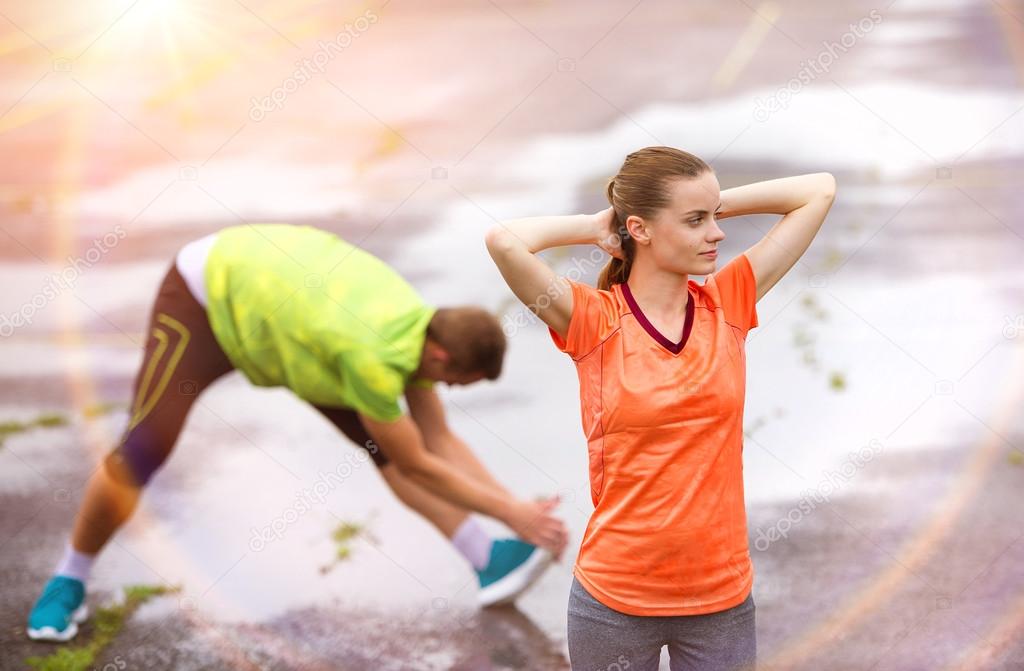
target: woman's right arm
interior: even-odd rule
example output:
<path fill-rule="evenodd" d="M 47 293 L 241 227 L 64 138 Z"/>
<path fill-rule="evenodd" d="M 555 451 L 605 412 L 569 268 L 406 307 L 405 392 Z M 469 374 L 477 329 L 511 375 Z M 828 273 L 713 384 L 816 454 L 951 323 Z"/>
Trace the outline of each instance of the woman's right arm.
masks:
<path fill-rule="evenodd" d="M 559 246 L 582 244 L 597 244 L 610 254 L 617 255 L 618 246 L 617 237 L 610 231 L 614 215 L 611 207 L 597 214 L 526 218 L 506 221 L 490 229 L 486 235 L 487 248 L 505 280 L 516 296 L 562 338 L 566 336 L 573 307 L 572 292 L 568 290 L 568 284 L 535 254 L 540 251 Z"/>

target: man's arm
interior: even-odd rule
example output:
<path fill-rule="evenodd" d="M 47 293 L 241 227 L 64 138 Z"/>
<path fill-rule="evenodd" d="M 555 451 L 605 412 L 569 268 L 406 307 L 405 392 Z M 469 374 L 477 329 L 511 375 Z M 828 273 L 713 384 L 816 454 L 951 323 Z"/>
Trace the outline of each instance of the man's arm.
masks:
<path fill-rule="evenodd" d="M 412 419 L 418 427 L 429 451 L 443 458 L 480 482 L 506 495 L 510 495 L 506 488 L 495 478 L 466 443 L 458 436 L 451 431 L 447 423 L 445 410 L 443 404 L 435 391 L 420 387 L 408 386 L 405 394 Z"/>
<path fill-rule="evenodd" d="M 360 418 L 371 437 L 400 471 L 422 487 L 453 504 L 490 516 L 503 522 L 525 541 L 548 549 L 557 555 L 561 554 L 567 542 L 567 532 L 562 522 L 551 514 L 557 499 L 535 502 L 519 501 L 506 493 L 479 482 L 460 471 L 444 459 L 428 451 L 416 423 L 407 415 L 391 422 L 376 421 L 360 413 Z"/>

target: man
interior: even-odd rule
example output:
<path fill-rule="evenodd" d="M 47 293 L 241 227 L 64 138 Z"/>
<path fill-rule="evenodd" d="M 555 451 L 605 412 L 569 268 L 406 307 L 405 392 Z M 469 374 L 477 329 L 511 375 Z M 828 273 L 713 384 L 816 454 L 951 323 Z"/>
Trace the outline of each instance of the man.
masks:
<path fill-rule="evenodd" d="M 135 509 L 142 489 L 170 454 L 194 400 L 216 379 L 236 368 L 258 386 L 285 386 L 314 406 L 356 444 L 368 450 L 395 495 L 434 524 L 474 568 L 480 581 L 479 602 L 483 607 L 512 601 L 535 580 L 566 544 L 566 528 L 551 512 L 557 500 L 530 502 L 514 499 L 450 430 L 432 383 L 467 384 L 500 376 L 506 342 L 497 320 L 479 307 L 435 308 L 425 305 L 412 287 L 382 261 L 333 235 L 311 227 L 270 224 L 231 227 L 183 247 L 164 279 L 153 307 L 143 362 L 135 381 L 130 421 L 120 442 L 89 481 L 66 551 L 30 614 L 27 633 L 34 639 L 65 641 L 74 637 L 84 616 L 86 583 L 94 558 Z M 492 539 L 472 517 L 470 510 L 501 520 L 523 539 Z M 404 414 L 398 400 L 404 393 L 409 412 Z"/>

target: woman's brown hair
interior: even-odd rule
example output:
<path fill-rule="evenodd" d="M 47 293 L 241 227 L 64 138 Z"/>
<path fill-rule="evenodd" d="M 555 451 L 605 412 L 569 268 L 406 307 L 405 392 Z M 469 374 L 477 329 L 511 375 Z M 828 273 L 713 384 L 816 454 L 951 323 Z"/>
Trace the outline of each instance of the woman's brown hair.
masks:
<path fill-rule="evenodd" d="M 598 289 L 609 290 L 612 285 L 627 282 L 636 252 L 636 245 L 624 224 L 629 216 L 637 216 L 645 219 L 654 217 L 657 211 L 670 205 L 669 182 L 675 179 L 694 179 L 713 169 L 697 156 L 672 147 L 656 146 L 643 148 L 628 155 L 617 173 L 609 182 L 607 188 L 607 199 L 614 209 L 614 226 L 620 238 L 624 259 L 612 258 L 599 275 Z"/>

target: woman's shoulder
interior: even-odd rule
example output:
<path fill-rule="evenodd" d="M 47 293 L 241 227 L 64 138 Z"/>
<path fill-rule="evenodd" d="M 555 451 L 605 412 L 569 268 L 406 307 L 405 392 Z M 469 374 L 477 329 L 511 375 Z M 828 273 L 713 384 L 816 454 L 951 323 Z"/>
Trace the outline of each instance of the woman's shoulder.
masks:
<path fill-rule="evenodd" d="M 620 284 L 614 284 L 608 289 L 601 289 L 582 282 L 569 280 L 573 286 L 574 303 L 581 300 L 588 313 L 593 313 L 611 319 L 618 320 L 629 309 L 624 299 Z"/>
<path fill-rule="evenodd" d="M 756 282 L 748 258 L 742 252 L 716 272 L 708 276 L 700 289 L 709 307 L 714 310 L 722 310 L 727 322 L 745 331 L 757 326 L 756 304 Z"/>

